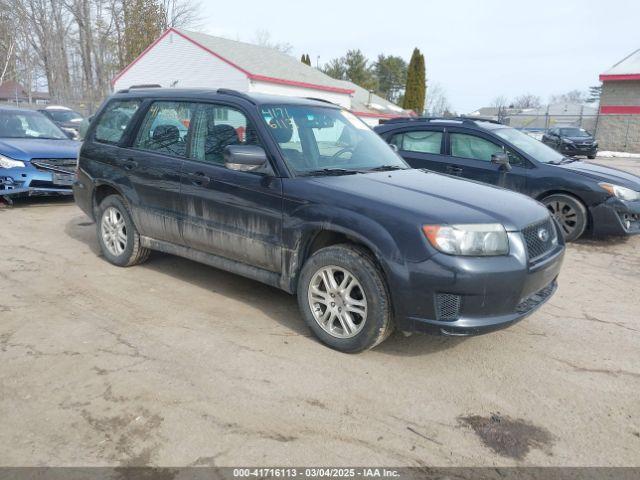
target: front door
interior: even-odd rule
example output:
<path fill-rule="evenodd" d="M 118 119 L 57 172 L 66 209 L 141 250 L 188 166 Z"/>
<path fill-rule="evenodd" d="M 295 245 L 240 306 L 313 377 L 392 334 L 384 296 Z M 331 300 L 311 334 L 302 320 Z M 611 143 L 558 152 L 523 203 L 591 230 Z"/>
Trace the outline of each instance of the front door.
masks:
<path fill-rule="evenodd" d="M 453 128 L 448 133 L 448 172 L 457 176 L 522 192 L 526 192 L 528 171 L 526 160 L 509 148 L 501 144 L 494 139 L 477 132 L 472 132 L 465 130 Z M 511 170 L 508 171 L 491 162 L 491 156 L 497 153 L 507 153 L 511 164 Z"/>
<path fill-rule="evenodd" d="M 282 180 L 266 172 L 244 172 L 227 169 L 224 164 L 223 151 L 226 146 L 238 144 L 261 144 L 245 113 L 238 108 L 228 105 L 203 103 L 198 105 L 191 127 L 189 158 L 185 161 L 181 176 L 181 207 L 184 218 L 183 237 L 187 245 L 195 249 L 211 253 L 274 272 L 281 272 L 282 210 Z"/>

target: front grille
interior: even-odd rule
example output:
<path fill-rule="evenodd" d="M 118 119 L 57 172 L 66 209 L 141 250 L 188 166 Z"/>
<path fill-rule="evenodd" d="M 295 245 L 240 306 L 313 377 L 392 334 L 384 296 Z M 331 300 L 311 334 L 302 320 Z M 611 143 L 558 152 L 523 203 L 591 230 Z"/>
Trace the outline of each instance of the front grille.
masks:
<path fill-rule="evenodd" d="M 516 310 L 518 313 L 523 314 L 529 312 L 549 298 L 555 289 L 556 285 L 556 281 L 555 280 L 539 291 L 523 300 L 517 305 Z"/>
<path fill-rule="evenodd" d="M 549 217 L 543 221 L 535 223 L 524 228 L 522 232 L 526 245 L 529 258 L 531 262 L 541 257 L 553 249 L 557 243 L 557 233 L 551 217 Z"/>
<path fill-rule="evenodd" d="M 37 159 L 32 159 L 30 163 L 39 170 L 46 171 L 54 171 L 62 173 L 67 173 L 74 174 L 77 164 L 77 158 L 39 158 Z"/>
<path fill-rule="evenodd" d="M 453 294 L 443 293 L 438 293 L 436 296 L 436 312 L 437 320 L 444 321 L 453 321 L 458 319 L 460 310 L 461 300 L 461 296 Z"/>

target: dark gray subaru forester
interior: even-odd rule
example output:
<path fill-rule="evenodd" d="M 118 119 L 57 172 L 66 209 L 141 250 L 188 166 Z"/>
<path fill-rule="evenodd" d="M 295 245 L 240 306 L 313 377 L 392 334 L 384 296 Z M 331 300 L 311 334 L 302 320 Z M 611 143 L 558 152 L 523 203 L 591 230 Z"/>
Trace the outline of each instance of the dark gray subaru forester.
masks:
<path fill-rule="evenodd" d="M 343 352 L 360 352 L 381 343 L 395 327 L 401 331 L 456 335 L 474 335 L 505 327 L 533 312 L 554 294 L 565 246 L 546 208 L 528 197 L 499 188 L 408 167 L 386 143 L 350 112 L 322 101 L 272 96 L 249 95 L 228 90 L 131 89 L 116 93 L 106 101 L 92 122 L 81 150 L 74 192 L 77 204 L 96 221 L 98 240 L 105 258 L 115 265 L 128 266 L 145 261 L 151 249 L 183 256 L 260 281 L 297 294 L 300 310 L 307 324 L 324 343 Z"/>

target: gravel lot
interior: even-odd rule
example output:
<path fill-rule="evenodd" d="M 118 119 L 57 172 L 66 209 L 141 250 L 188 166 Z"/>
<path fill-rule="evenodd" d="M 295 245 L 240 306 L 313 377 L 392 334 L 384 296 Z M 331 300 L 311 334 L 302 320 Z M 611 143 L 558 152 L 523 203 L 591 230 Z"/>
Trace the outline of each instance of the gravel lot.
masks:
<path fill-rule="evenodd" d="M 32 199 L 0 210 L 0 446 L 0 466 L 70 465 L 391 465 L 568 465 L 579 466 L 640 465 L 640 300 L 640 238 L 583 241 L 569 247 L 556 296 L 537 313 L 507 330 L 468 339 L 395 335 L 377 349 L 356 356 L 337 353 L 317 343 L 300 319 L 294 298 L 276 289 L 177 257 L 154 254 L 146 265 L 125 269 L 114 267 L 99 257 L 94 225 L 69 201 Z M 640 160 L 600 159 L 596 163 L 615 165 L 640 174 Z"/>

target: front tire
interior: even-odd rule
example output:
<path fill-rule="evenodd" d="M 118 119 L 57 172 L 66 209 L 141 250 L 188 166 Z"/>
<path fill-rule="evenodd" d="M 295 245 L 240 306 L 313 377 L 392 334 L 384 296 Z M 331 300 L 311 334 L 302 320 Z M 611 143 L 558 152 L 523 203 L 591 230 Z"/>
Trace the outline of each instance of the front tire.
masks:
<path fill-rule="evenodd" d="M 560 226 L 560 230 L 565 240 L 569 242 L 577 240 L 584 232 L 587 226 L 588 220 L 588 216 L 587 209 L 581 201 L 574 197 L 564 194 L 553 194 L 543 199 L 542 202 L 547 208 L 557 221 Z"/>
<path fill-rule="evenodd" d="M 314 253 L 303 266 L 298 283 L 297 296 L 300 310 L 306 323 L 318 338 L 331 348 L 348 353 L 355 353 L 375 347 L 389 336 L 393 329 L 390 301 L 382 272 L 370 254 L 364 249 L 354 245 L 343 244 L 324 248 Z"/>
<path fill-rule="evenodd" d="M 141 245 L 140 236 L 132 220 L 128 210 L 122 198 L 118 195 L 109 195 L 99 205 L 96 225 L 98 240 L 104 257 L 112 264 L 125 267 L 145 262 L 151 251 Z"/>
<path fill-rule="evenodd" d="M 596 155 L 590 155 L 586 158 L 591 159 L 595 159 L 596 157 Z"/>

